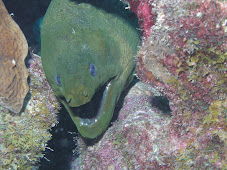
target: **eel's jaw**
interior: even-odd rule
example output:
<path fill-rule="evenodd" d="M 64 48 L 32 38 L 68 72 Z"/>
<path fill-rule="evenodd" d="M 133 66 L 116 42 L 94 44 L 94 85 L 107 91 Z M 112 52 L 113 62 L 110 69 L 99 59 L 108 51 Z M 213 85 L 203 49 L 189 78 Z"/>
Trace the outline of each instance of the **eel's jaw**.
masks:
<path fill-rule="evenodd" d="M 113 93 L 114 84 L 115 78 L 112 78 L 107 84 L 103 93 L 101 101 L 98 107 L 99 107 L 95 117 L 91 118 L 83 118 L 75 113 L 71 107 L 67 104 L 66 100 L 61 100 L 65 107 L 69 113 L 78 130 L 83 137 L 93 139 L 102 134 L 107 128 L 112 118 L 115 105 L 117 98 L 118 95 L 114 94 Z"/>
<path fill-rule="evenodd" d="M 103 133 L 107 128 L 113 116 L 114 109 L 117 102 L 119 98 L 121 93 L 124 89 L 126 84 L 130 83 L 133 77 L 133 73 L 135 69 L 135 63 L 132 59 L 132 61 L 130 61 L 121 74 L 111 78 L 109 82 L 106 86 L 102 96 L 101 103 L 99 106 L 98 113 L 94 116 L 96 117 L 89 119 L 79 117 L 81 116 L 76 115 L 73 113 L 71 108 L 67 105 L 66 101 L 61 102 L 65 105 L 65 106 L 77 128 L 80 133 L 83 137 L 93 139 L 97 137 Z"/>

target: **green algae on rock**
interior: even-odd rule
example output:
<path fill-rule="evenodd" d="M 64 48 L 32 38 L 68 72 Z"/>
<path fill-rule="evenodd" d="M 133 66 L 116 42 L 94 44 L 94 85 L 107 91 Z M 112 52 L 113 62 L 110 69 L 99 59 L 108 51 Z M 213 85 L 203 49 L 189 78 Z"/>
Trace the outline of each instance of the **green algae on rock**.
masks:
<path fill-rule="evenodd" d="M 47 143 L 51 138 L 51 134 L 48 130 L 54 126 L 57 122 L 56 114 L 59 108 L 59 104 L 52 90 L 45 77 L 42 68 L 40 56 L 34 55 L 33 56 L 28 70 L 30 78 L 30 85 L 29 83 L 31 97 L 30 98 L 24 112 L 14 115 L 10 114 L 8 110 L 4 108 L 0 107 L 0 169 L 38 169 L 38 161 L 44 156 L 43 151 L 45 151 Z"/>
<path fill-rule="evenodd" d="M 135 60 L 133 56 L 135 55 L 139 44 L 139 35 L 137 30 L 130 23 L 116 15 L 108 13 L 87 3 L 78 3 L 67 0 L 54 0 L 51 3 L 44 18 L 41 30 L 41 53 L 44 70 L 48 80 L 51 85 L 56 96 L 65 106 L 81 135 L 86 138 L 95 138 L 104 132 L 108 126 L 112 118 L 114 109 L 122 91 L 131 82 L 135 68 Z"/>

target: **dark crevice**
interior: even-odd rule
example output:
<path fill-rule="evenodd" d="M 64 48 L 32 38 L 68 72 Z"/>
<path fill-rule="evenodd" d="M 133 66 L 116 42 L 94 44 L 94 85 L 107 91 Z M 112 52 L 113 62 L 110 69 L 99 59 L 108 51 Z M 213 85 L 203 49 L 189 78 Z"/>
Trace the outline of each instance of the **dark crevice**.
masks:
<path fill-rule="evenodd" d="M 161 111 L 165 114 L 171 115 L 171 110 L 169 105 L 169 101 L 166 97 L 162 96 L 153 96 L 151 99 L 151 103 L 152 107 L 155 107 Z"/>

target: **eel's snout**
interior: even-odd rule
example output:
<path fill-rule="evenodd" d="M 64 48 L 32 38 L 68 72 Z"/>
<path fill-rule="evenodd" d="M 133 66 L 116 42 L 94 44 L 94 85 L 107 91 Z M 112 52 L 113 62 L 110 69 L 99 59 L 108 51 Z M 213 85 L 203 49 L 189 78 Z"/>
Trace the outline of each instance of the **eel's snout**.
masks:
<path fill-rule="evenodd" d="M 91 97 L 90 96 L 89 91 L 85 88 L 79 91 L 74 94 L 72 93 L 66 96 L 65 97 L 65 98 L 67 102 L 70 107 L 78 107 L 85 104 L 89 102 Z"/>

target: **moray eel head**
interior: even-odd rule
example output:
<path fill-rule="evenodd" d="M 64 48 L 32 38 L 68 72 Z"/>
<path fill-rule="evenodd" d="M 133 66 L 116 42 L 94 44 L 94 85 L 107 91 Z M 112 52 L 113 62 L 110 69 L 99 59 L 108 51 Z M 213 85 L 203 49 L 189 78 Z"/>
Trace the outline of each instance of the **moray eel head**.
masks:
<path fill-rule="evenodd" d="M 48 80 L 52 87 L 55 94 L 67 110 L 82 136 L 89 138 L 94 138 L 101 134 L 107 127 L 112 117 L 113 111 L 121 91 L 120 89 L 124 88 L 125 81 L 117 81 L 119 77 L 116 70 L 123 71 L 119 66 L 118 60 L 115 62 L 116 57 L 109 61 L 105 57 L 110 56 L 118 51 L 117 45 L 112 43 L 110 44 L 108 41 L 104 43 L 107 39 L 111 39 L 111 37 L 106 37 L 99 29 L 99 32 L 91 34 L 82 35 L 83 38 L 79 39 L 79 34 L 77 37 L 77 41 L 74 39 L 70 39 L 64 40 L 64 35 L 59 37 L 55 44 L 49 44 L 49 41 L 51 34 L 46 35 L 42 39 L 43 45 L 46 45 L 42 49 L 42 60 L 45 73 Z M 116 48 L 112 53 L 109 46 Z M 92 41 L 88 40 L 95 35 L 99 37 L 92 38 Z M 134 66 L 132 67 L 131 72 L 132 74 Z"/>
<path fill-rule="evenodd" d="M 58 86 L 56 87 L 59 92 L 59 97 L 61 100 L 65 100 L 70 107 L 78 107 L 90 101 L 95 92 L 94 82 L 91 70 L 89 75 L 89 72 L 91 65 L 95 67 L 96 66 L 92 63 L 89 64 L 86 62 L 87 65 L 79 65 L 77 69 L 82 70 L 79 72 L 71 72 L 69 75 L 68 72 L 67 67 L 64 68 L 67 68 L 61 71 L 60 70 L 62 69 L 58 69 L 57 73 L 55 75 L 55 84 Z M 84 78 L 84 76 L 89 77 L 91 78 Z M 68 62 L 67 66 L 71 64 L 69 63 Z M 62 65 L 58 66 L 62 68 Z"/>
<path fill-rule="evenodd" d="M 94 139 L 106 130 L 113 116 L 115 106 L 122 92 L 132 80 L 135 69 L 135 56 L 139 42 L 139 36 L 138 31 L 123 19 L 115 15 L 108 13 L 89 4 L 85 3 L 79 3 L 69 0 L 53 0 L 50 5 L 44 18 L 41 29 L 41 52 L 43 68 L 47 78 L 56 96 L 60 100 L 67 110 L 81 135 L 86 138 Z"/>

